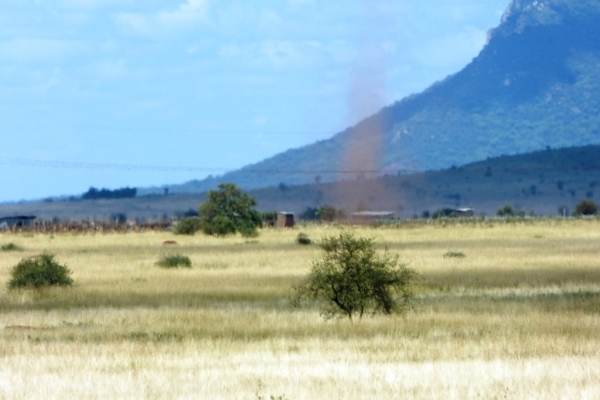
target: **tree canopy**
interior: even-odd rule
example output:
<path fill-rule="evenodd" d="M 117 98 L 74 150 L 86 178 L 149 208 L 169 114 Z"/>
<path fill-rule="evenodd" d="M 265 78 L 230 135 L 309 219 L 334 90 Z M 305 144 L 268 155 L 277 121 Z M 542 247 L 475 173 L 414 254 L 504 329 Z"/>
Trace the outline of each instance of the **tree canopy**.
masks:
<path fill-rule="evenodd" d="M 223 236 L 239 232 L 244 236 L 249 237 L 258 235 L 257 228 L 262 225 L 262 221 L 260 213 L 253 208 L 257 205 L 257 200 L 245 192 L 232 183 L 222 183 L 218 185 L 219 190 L 212 190 L 208 192 L 206 201 L 199 206 L 200 221 L 202 229 L 207 235 Z"/>

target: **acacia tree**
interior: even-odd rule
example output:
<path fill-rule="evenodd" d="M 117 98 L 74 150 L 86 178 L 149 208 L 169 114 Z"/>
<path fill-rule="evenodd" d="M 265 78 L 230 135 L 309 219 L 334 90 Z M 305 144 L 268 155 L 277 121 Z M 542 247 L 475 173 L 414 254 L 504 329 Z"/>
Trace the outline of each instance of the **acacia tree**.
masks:
<path fill-rule="evenodd" d="M 382 255 L 377 254 L 374 247 L 374 238 L 355 238 L 351 233 L 342 233 L 338 236 L 323 239 L 320 246 L 324 252 L 323 259 L 314 262 L 311 272 L 301 284 L 295 287 L 295 302 L 297 306 L 304 300 L 320 302 L 322 316 L 328 319 L 337 315 L 346 316 L 351 320 L 354 314 L 358 314 L 361 319 L 365 312 L 387 314 L 400 313 L 409 309 L 412 295 L 410 288 L 413 281 L 418 275 L 415 271 L 398 262 L 398 256 L 391 256 L 386 248 Z"/>
<path fill-rule="evenodd" d="M 577 204 L 575 210 L 573 214 L 575 216 L 579 216 L 583 215 L 586 216 L 590 216 L 596 214 L 598 210 L 598 206 L 591 200 L 587 199 L 584 199 Z"/>
<path fill-rule="evenodd" d="M 240 189 L 234 183 L 222 183 L 218 185 L 219 190 L 212 190 L 208 192 L 207 200 L 199 206 L 200 221 L 203 232 L 209 235 L 219 236 L 223 236 L 239 232 L 246 237 L 257 236 L 257 228 L 261 226 L 262 222 L 260 213 L 252 208 L 257 205 L 257 200 Z"/>

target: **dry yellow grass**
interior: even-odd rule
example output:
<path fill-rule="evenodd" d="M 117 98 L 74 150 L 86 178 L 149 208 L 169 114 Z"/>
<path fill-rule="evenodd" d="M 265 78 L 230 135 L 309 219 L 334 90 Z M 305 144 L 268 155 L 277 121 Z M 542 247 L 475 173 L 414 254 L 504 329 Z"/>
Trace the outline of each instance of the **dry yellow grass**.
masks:
<path fill-rule="evenodd" d="M 599 398 L 600 394 L 600 225 L 597 221 L 544 221 L 533 223 L 373 228 L 302 227 L 313 240 L 351 228 L 359 235 L 375 237 L 424 276 L 415 288 L 417 304 L 415 312 L 402 316 L 367 318 L 354 324 L 344 320 L 323 321 L 316 309 L 292 309 L 288 301 L 291 286 L 309 271 L 312 259 L 319 257 L 318 247 L 295 245 L 296 231 L 263 230 L 259 239 L 192 237 L 150 232 L 138 234 L 32 236 L 0 234 L 0 244 L 14 242 L 26 251 L 0 253 L 0 330 L 0 353 L 0 399 L 37 398 L 278 398 Z M 77 287 L 39 291 L 6 291 L 10 268 L 22 258 L 46 250 L 53 252 L 72 270 Z M 175 253 L 190 256 L 193 269 L 165 270 L 154 265 L 161 256 Z M 447 252 L 463 252 L 465 258 L 443 258 Z M 175 239 L 179 244 L 173 247 L 162 246 L 162 241 Z"/>

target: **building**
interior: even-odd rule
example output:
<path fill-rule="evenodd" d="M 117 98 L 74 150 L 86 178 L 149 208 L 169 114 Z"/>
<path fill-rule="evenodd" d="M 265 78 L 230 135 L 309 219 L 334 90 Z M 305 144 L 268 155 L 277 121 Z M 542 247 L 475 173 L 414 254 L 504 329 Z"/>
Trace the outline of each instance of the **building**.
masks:
<path fill-rule="evenodd" d="M 386 221 L 395 220 L 396 216 L 395 212 L 385 211 L 363 211 L 359 212 L 351 213 L 351 220 L 354 222 L 365 222 L 382 221 Z"/>
<path fill-rule="evenodd" d="M 14 216 L 10 217 L 6 217 L 0 218 L 0 228 L 4 229 L 5 228 L 20 227 L 24 227 L 33 226 L 33 221 L 37 218 L 34 216 Z"/>
<path fill-rule="evenodd" d="M 279 228 L 292 228 L 296 225 L 295 224 L 294 214 L 289 212 L 280 212 L 277 218 L 277 222 L 276 226 Z"/>

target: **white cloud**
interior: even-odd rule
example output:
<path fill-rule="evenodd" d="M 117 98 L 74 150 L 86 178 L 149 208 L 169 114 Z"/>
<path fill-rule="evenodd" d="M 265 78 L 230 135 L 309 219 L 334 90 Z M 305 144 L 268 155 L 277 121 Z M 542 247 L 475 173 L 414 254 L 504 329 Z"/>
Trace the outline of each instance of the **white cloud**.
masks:
<path fill-rule="evenodd" d="M 207 12 L 207 0 L 188 0 L 173 9 L 164 9 L 154 13 L 149 14 L 133 13 L 118 13 L 113 16 L 114 20 L 120 25 L 140 35 L 145 36 L 158 38 L 177 34 L 192 28 L 205 19 Z"/>

